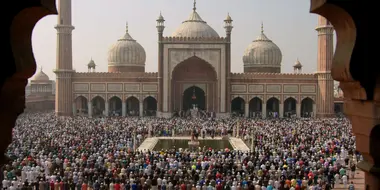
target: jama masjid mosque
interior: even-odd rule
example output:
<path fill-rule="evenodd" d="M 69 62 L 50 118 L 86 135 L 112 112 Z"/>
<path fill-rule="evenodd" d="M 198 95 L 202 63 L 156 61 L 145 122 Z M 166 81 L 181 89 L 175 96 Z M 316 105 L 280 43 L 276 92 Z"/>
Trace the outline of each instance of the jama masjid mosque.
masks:
<path fill-rule="evenodd" d="M 164 36 L 165 20 L 161 13 L 157 19 L 158 63 L 158 72 L 150 73 L 145 72 L 146 53 L 143 46 L 138 43 L 138 39 L 134 39 L 128 30 L 128 26 L 121 37 L 110 48 L 108 54 L 108 72 L 95 72 L 96 64 L 92 59 L 88 64 L 88 72 L 77 72 L 73 70 L 72 55 L 72 33 L 74 29 L 72 25 L 71 0 L 59 1 L 59 10 L 58 23 L 55 27 L 58 33 L 56 73 L 55 111 L 58 116 L 69 116 L 79 114 L 88 114 L 89 116 L 117 114 L 122 116 L 135 115 L 155 115 L 159 117 L 170 117 L 177 112 L 197 109 L 212 112 L 218 117 L 226 116 L 233 112 L 237 112 L 247 117 L 286 117 L 292 114 L 301 117 L 326 117 L 334 115 L 334 83 L 330 73 L 333 54 L 333 26 L 324 18 L 320 16 L 317 29 L 318 37 L 318 49 L 317 72 L 313 73 L 303 73 L 301 63 L 297 60 L 294 66 L 294 73 L 281 73 L 282 54 L 280 48 L 269 38 L 265 34 L 262 26 L 260 35 L 251 42 L 247 41 L 248 48 L 242 54 L 242 62 L 233 64 L 244 64 L 244 73 L 231 73 L 231 38 L 233 26 L 233 21 L 229 14 L 224 21 L 225 34 L 221 36 L 203 20 L 197 11 L 195 2 L 189 17 L 181 23 L 177 29 L 169 36 Z M 42 69 L 33 83 L 38 84 L 40 77 L 47 81 Z"/>

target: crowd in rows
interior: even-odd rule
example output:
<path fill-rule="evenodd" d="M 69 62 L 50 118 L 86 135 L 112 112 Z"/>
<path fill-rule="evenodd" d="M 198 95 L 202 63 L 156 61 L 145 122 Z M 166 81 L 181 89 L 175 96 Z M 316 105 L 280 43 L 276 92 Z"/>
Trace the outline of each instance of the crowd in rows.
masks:
<path fill-rule="evenodd" d="M 115 117 L 90 119 L 85 117 L 59 118 L 52 113 L 28 113 L 20 116 L 14 129 L 12 142 L 7 153 L 12 160 L 2 168 L 2 189 L 13 189 L 60 190 L 73 189 L 80 190 L 143 190 L 147 189 L 160 190 L 215 190 L 228 189 L 232 190 L 249 189 L 271 190 L 330 189 L 340 182 L 346 187 L 353 187 L 350 181 L 355 175 L 356 164 L 362 157 L 355 150 L 355 141 L 350 123 L 345 118 L 333 119 L 282 119 L 260 120 L 237 118 L 212 119 L 208 118 L 199 119 L 173 118 L 169 119 L 128 117 L 129 118 Z M 139 144 L 147 137 L 168 135 L 183 136 L 190 136 L 194 130 L 205 136 L 223 136 L 234 135 L 243 138 L 252 149 L 248 152 L 227 149 L 219 150 L 207 147 L 197 150 L 176 147 L 158 151 L 135 151 Z"/>

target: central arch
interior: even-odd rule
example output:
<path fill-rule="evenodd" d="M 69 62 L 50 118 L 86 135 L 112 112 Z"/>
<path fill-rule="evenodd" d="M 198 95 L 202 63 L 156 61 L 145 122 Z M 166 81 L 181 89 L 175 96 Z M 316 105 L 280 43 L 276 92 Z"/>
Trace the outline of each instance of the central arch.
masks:
<path fill-rule="evenodd" d="M 110 97 L 109 104 L 109 115 L 112 116 L 121 116 L 122 114 L 122 101 L 119 97 L 115 96 L 111 98 Z"/>
<path fill-rule="evenodd" d="M 296 114 L 296 109 L 297 109 L 296 107 L 297 103 L 296 99 L 292 98 L 294 97 L 291 97 L 287 98 L 284 102 L 284 111 L 283 116 L 286 117 L 290 117 L 295 114 Z"/>
<path fill-rule="evenodd" d="M 183 106 L 183 110 L 188 110 L 194 108 L 192 107 L 196 107 L 201 110 L 205 110 L 206 109 L 205 92 L 200 88 L 196 86 L 194 86 L 186 89 L 183 94 L 183 98 L 182 102 Z"/>
<path fill-rule="evenodd" d="M 262 100 L 260 98 L 256 97 L 255 97 L 251 99 L 249 103 L 249 113 L 250 111 L 249 116 L 252 117 L 260 117 L 262 113 Z"/>
<path fill-rule="evenodd" d="M 128 115 L 131 116 L 138 116 L 139 114 L 139 101 L 136 97 L 132 96 L 126 99 L 126 110 Z"/>
<path fill-rule="evenodd" d="M 266 109 L 267 113 L 266 113 L 268 117 L 278 117 L 279 111 L 279 100 L 277 98 L 273 97 L 267 100 Z"/>
<path fill-rule="evenodd" d="M 232 113 L 237 115 L 238 116 L 244 116 L 245 112 L 245 103 L 244 99 L 240 97 L 238 97 L 234 98 L 231 102 L 231 111 Z"/>
<path fill-rule="evenodd" d="M 92 108 L 89 108 L 93 110 L 92 111 L 93 116 L 99 116 L 104 115 L 105 107 L 105 101 L 102 97 L 98 96 L 97 96 L 93 98 L 91 102 Z"/>
<path fill-rule="evenodd" d="M 175 66 L 172 73 L 171 86 L 171 97 L 172 101 L 169 102 L 170 111 L 185 111 L 191 108 L 194 103 L 198 105 L 198 109 L 209 111 L 214 111 L 218 110 L 218 103 L 217 94 L 217 73 L 212 65 L 206 61 L 196 56 L 192 56 Z M 196 97 L 197 98 L 192 99 L 194 92 Z"/>

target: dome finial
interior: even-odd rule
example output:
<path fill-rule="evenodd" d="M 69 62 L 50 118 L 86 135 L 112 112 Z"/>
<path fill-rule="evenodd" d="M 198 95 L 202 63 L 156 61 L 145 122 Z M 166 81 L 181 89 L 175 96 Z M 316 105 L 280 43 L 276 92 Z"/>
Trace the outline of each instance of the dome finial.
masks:
<path fill-rule="evenodd" d="M 126 23 L 126 31 L 128 34 L 128 20 Z"/>
<path fill-rule="evenodd" d="M 263 22 L 261 22 L 261 33 L 264 33 L 264 29 Z"/>
<path fill-rule="evenodd" d="M 196 0 L 194 0 L 193 7 L 193 11 L 196 11 Z"/>
<path fill-rule="evenodd" d="M 41 65 L 40 67 L 40 72 L 44 71 L 43 70 L 43 67 Z"/>

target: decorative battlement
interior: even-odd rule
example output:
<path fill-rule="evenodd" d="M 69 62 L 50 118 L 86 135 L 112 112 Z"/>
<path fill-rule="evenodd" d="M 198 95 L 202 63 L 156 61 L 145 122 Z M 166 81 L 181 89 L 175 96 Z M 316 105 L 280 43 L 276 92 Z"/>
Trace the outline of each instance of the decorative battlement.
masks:
<path fill-rule="evenodd" d="M 77 72 L 73 74 L 74 79 L 75 78 L 84 78 L 88 77 L 91 78 L 95 77 L 108 78 L 156 78 L 158 77 L 158 73 L 156 72 L 143 72 L 145 73 L 137 72 Z"/>
<path fill-rule="evenodd" d="M 163 37 L 162 41 L 160 42 L 169 42 L 173 43 L 186 42 L 201 42 L 203 43 L 208 42 L 212 42 L 227 43 L 228 41 L 228 39 L 224 37 Z"/>
<path fill-rule="evenodd" d="M 247 79 L 268 78 L 283 78 L 285 79 L 290 78 L 309 79 L 317 79 L 317 75 L 313 73 L 231 73 L 231 79 Z"/>

